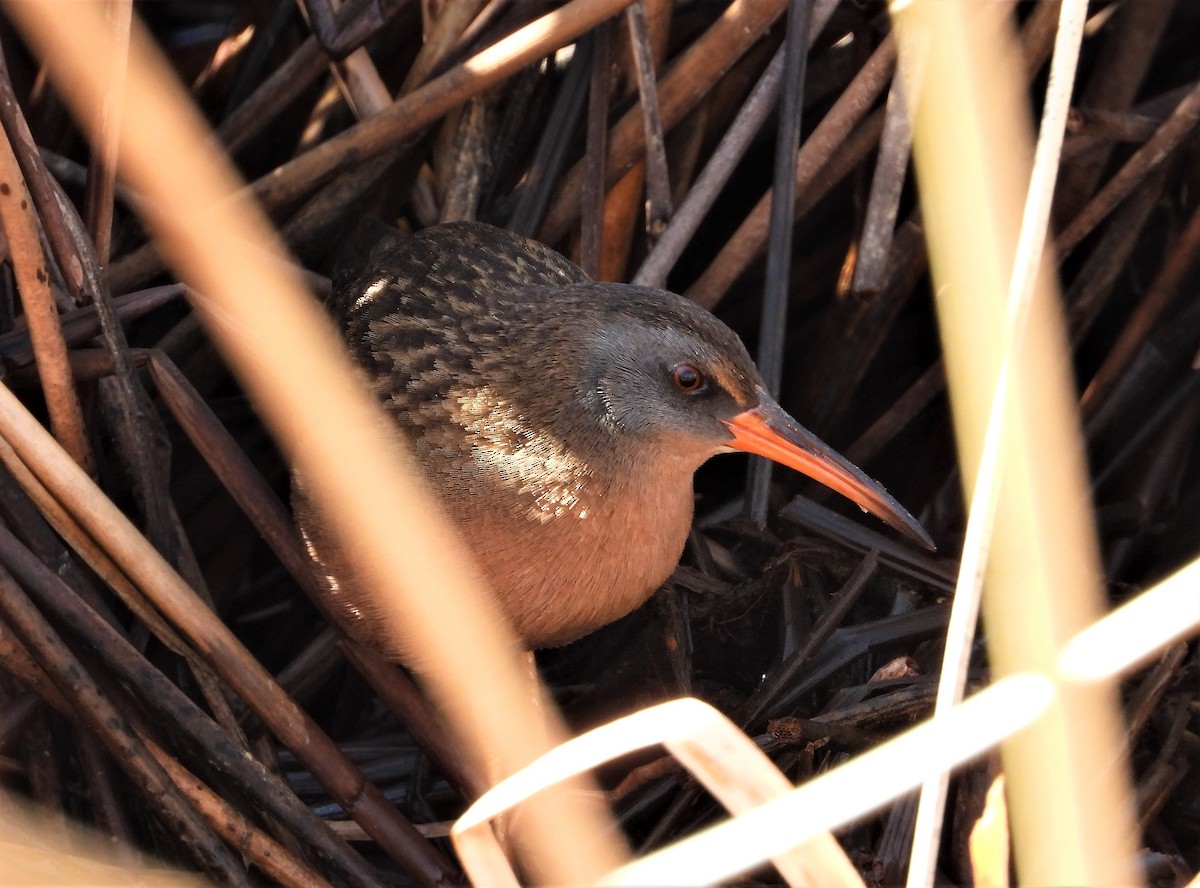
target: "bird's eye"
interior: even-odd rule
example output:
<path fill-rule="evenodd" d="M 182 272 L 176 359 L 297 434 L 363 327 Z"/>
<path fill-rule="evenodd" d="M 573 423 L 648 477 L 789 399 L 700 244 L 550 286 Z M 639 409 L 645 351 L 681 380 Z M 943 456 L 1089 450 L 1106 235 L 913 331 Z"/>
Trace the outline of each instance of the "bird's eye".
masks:
<path fill-rule="evenodd" d="M 704 376 L 694 365 L 682 363 L 675 366 L 671 372 L 673 382 L 677 389 L 686 394 L 695 394 L 704 389 L 706 382 Z"/>

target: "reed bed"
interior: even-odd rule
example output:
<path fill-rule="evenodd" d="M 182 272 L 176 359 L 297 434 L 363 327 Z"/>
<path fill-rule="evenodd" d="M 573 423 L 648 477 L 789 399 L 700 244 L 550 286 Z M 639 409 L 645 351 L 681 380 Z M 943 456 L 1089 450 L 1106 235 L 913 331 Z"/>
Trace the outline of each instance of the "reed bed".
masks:
<path fill-rule="evenodd" d="M 735 879 L 795 884 L 1195 884 L 1200 866 L 1200 533 L 1200 280 L 1195 131 L 1200 118 L 1200 9 L 1170 0 L 1017 3 L 587 0 L 560 3 L 286 0 L 213 4 L 103 0 L 69 5 L 10 1 L 0 16 L 0 221 L 7 249 L 0 320 L 0 728 L 5 856 L 0 883 L 201 880 L 222 884 L 594 883 L 687 884 Z M 742 334 L 786 409 L 880 480 L 925 523 L 940 549 L 917 553 L 800 478 L 724 456 L 699 472 L 697 520 L 681 567 L 646 607 L 570 647 L 539 653 L 536 678 L 499 622 L 467 549 L 363 395 L 319 309 L 339 239 L 363 215 L 411 228 L 475 218 L 542 239 L 600 278 L 669 287 L 713 310 Z M 290 468 L 299 467 L 336 519 L 418 665 L 410 674 L 340 636 L 323 615 L 287 506 Z"/>

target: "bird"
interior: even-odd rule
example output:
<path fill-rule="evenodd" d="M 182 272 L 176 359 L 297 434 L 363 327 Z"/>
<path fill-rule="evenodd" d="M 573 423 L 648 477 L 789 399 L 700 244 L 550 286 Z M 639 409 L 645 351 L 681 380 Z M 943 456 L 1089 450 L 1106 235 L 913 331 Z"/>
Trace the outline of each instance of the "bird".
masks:
<path fill-rule="evenodd" d="M 711 456 L 736 451 L 755 453 L 801 472 L 842 494 L 928 549 L 933 545 L 923 528 L 885 489 L 791 418 L 771 396 L 740 338 L 715 316 L 681 295 L 643 286 L 593 281 L 582 269 L 541 243 L 481 222 L 459 222 L 432 226 L 413 234 L 379 223 L 352 237 L 335 268 L 329 311 L 357 367 L 474 553 L 510 627 L 529 650 L 564 645 L 636 609 L 665 581 L 680 559 L 693 518 L 693 474 Z M 327 603 L 349 636 L 397 660 L 405 657 L 298 478 L 293 486 L 294 513 Z"/>

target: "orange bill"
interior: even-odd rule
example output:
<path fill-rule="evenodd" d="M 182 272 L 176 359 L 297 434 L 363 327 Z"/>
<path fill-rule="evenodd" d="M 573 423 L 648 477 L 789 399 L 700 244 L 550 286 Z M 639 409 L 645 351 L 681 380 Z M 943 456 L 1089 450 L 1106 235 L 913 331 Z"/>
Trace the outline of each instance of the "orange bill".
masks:
<path fill-rule="evenodd" d="M 760 405 L 723 422 L 735 438 L 730 446 L 734 449 L 762 456 L 807 475 L 846 497 L 885 522 L 932 551 L 935 547 L 930 537 L 913 516 L 888 494 L 884 488 L 794 420 L 764 391 L 760 391 Z"/>

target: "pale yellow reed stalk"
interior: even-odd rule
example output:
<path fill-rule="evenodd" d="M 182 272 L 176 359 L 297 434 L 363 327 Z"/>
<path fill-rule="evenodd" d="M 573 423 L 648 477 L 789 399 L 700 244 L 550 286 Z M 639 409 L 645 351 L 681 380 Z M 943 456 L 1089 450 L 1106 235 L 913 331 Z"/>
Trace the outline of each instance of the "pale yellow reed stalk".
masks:
<path fill-rule="evenodd" d="M 968 519 L 936 699 L 934 719 L 962 699 L 978 617 L 984 573 L 990 550 L 997 500 L 1006 455 L 1002 448 L 1010 387 L 1015 363 L 1021 360 L 1030 302 L 1043 256 L 1077 62 L 1087 10 L 1087 0 L 1067 0 L 1062 5 L 1033 166 L 1021 220 L 1001 339 L 1001 365 L 986 424 L 979 471 L 970 500 Z M 913 848 L 907 879 L 909 888 L 932 888 L 941 840 L 942 818 L 950 774 L 944 773 L 922 786 L 914 829 Z"/>
<path fill-rule="evenodd" d="M 982 606 L 993 673 L 999 677 L 1033 670 L 1058 683 L 1054 703 L 1033 725 L 1006 741 L 1002 746 L 1019 880 L 1028 885 L 1138 884 L 1129 780 L 1121 758 L 1115 690 L 1113 684 L 1069 685 L 1056 678 L 1057 657 L 1066 640 L 1100 616 L 1104 601 L 1065 336 L 1050 262 L 1040 262 L 1034 281 L 1021 350 L 1012 362 L 1000 447 L 1004 455 Z M 1021 58 L 1011 29 L 1011 5 L 910 0 L 891 4 L 903 74 L 923 84 L 914 106 L 914 151 L 961 462 L 970 493 L 979 472 L 992 399 L 1004 367 L 1008 299 L 1031 164 Z"/>

